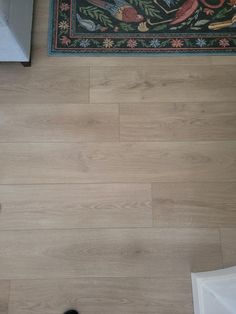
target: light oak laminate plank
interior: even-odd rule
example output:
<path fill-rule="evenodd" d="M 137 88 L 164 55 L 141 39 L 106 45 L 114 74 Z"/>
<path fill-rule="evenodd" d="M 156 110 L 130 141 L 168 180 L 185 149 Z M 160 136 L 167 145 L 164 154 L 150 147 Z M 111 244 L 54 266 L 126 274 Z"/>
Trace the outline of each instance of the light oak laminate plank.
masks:
<path fill-rule="evenodd" d="M 40 104 L 40 100 L 38 100 L 39 103 L 35 105 L 30 104 L 0 105 L 0 142 L 82 142 L 113 141 L 119 141 L 119 117 L 117 105 L 106 105 L 100 104 L 99 106 L 95 105 L 61 104 Z"/>
<path fill-rule="evenodd" d="M 224 181 L 236 181 L 236 142 L 192 142 L 164 142 L 160 143 L 64 143 L 0 144 L 0 184 L 64 183 L 87 183 L 136 182 L 141 183 L 175 181 L 181 182 Z"/>
<path fill-rule="evenodd" d="M 89 102 L 89 68 L 84 66 L 78 67 L 69 66 L 61 62 L 60 65 L 48 68 L 44 67 L 35 68 L 33 65 L 31 68 L 24 68 L 20 65 L 11 64 L 11 66 L 1 65 L 0 76 L 0 104 L 35 104 L 39 104 L 74 103 L 80 103 L 85 104 Z"/>
<path fill-rule="evenodd" d="M 10 289 L 10 281 L 0 280 L 0 313 L 3 314 L 9 314 L 8 311 L 8 305 Z"/>
<path fill-rule="evenodd" d="M 201 103 L 157 103 L 145 104 L 138 103 L 136 104 L 129 104 L 125 103 L 120 105 L 121 141 L 189 141 L 230 140 L 236 140 L 236 107 L 234 102 L 230 103 L 223 102 Z"/>
<path fill-rule="evenodd" d="M 222 247 L 223 257 L 224 267 L 236 266 L 236 228 L 225 228 L 221 229 L 221 237 Z"/>
<path fill-rule="evenodd" d="M 210 101 L 235 102 L 236 76 L 236 66 L 188 66 L 184 67 L 180 65 L 175 65 L 171 70 L 164 65 L 148 67 L 142 67 L 139 63 L 136 67 L 102 67 L 104 66 L 91 67 L 91 78 L 90 99 L 91 103 L 98 103 L 102 102 L 111 103 L 116 103 L 118 98 L 120 103 L 153 102 L 196 102 L 196 100 L 200 102 Z"/>
<path fill-rule="evenodd" d="M 174 277 L 172 279 L 161 277 L 156 279 L 146 278 L 83 278 L 72 280 L 35 280 L 13 281 L 11 287 L 11 296 L 9 310 L 9 314 L 46 314 L 56 314 L 61 313 L 70 308 L 78 309 L 82 314 L 92 314 L 96 313 L 109 314 L 111 313 L 116 314 L 124 313 L 129 314 L 154 314 L 158 313 L 167 314 L 173 313 L 178 314 L 193 314 L 192 306 L 191 285 L 190 279 Z"/>
<path fill-rule="evenodd" d="M 218 230 L 212 229 L 169 229 L 136 228 L 132 229 L 90 229 L 15 231 L 0 231 L 0 279 L 39 279 L 93 277 L 158 277 L 163 274 L 167 277 L 171 278 L 177 273 L 179 277 L 189 275 L 191 271 L 206 271 L 222 267 L 222 257 Z"/>
<path fill-rule="evenodd" d="M 152 185 L 154 225 L 164 227 L 228 227 L 236 226 L 236 183 L 218 183 L 214 182 L 208 183 L 203 182 L 199 183 L 157 183 Z"/>
<path fill-rule="evenodd" d="M 0 230 L 12 230 L 19 229 L 24 230 L 29 229 L 72 228 L 129 227 L 152 227 L 152 221 L 151 194 L 151 186 L 147 184 L 86 184 L 84 185 L 24 185 L 16 186 L 14 185 L 0 186 L 0 201 L 1 205 L 0 220 Z"/>

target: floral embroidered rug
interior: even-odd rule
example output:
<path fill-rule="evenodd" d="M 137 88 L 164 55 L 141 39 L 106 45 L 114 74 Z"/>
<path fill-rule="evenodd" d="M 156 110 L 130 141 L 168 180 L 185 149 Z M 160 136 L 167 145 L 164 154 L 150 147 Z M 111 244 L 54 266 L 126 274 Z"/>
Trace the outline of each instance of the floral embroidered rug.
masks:
<path fill-rule="evenodd" d="M 232 54 L 236 52 L 236 0 L 51 0 L 51 7 L 49 49 L 50 54 L 100 55 L 113 54 L 125 55 L 130 54 L 173 54 L 177 53 L 222 54 Z"/>

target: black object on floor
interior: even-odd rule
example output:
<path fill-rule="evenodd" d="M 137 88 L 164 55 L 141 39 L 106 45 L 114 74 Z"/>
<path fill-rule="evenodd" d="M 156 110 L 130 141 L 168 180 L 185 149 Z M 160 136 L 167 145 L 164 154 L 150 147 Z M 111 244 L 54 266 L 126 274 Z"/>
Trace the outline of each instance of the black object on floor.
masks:
<path fill-rule="evenodd" d="M 79 312 L 75 310 L 69 310 L 64 313 L 65 314 L 79 314 Z"/>

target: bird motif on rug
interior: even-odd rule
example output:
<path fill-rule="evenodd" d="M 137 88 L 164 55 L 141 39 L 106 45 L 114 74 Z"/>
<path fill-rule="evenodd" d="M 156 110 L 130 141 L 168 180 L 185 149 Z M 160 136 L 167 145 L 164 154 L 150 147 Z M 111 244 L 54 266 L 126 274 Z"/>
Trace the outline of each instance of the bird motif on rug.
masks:
<path fill-rule="evenodd" d="M 99 24 L 95 24 L 92 20 L 84 19 L 77 13 L 76 15 L 78 23 L 80 24 L 80 26 L 89 31 L 93 32 L 97 30 L 101 29 L 101 25 Z"/>
<path fill-rule="evenodd" d="M 116 19 L 123 22 L 129 23 L 134 22 L 138 23 L 144 20 L 144 17 L 138 13 L 136 9 L 124 0 L 114 0 L 114 4 L 101 0 L 86 0 L 91 4 L 107 11 Z"/>

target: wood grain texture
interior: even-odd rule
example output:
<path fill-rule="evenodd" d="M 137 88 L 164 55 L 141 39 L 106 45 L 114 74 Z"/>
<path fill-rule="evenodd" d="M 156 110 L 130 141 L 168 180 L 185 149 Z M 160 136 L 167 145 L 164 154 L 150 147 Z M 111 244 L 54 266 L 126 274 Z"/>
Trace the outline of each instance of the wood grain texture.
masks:
<path fill-rule="evenodd" d="M 53 103 L 51 104 L 60 103 L 77 103 L 79 102 L 85 104 L 89 102 L 89 67 L 79 67 L 67 66 L 62 63 L 59 65 L 49 70 L 43 67 L 34 68 L 34 67 L 25 69 L 21 65 L 1 66 L 0 85 L 0 104 L 39 104 L 43 103 L 46 104 Z"/>
<path fill-rule="evenodd" d="M 5 231 L 0 231 L 0 279 L 39 279 L 91 277 L 157 277 L 164 274 L 170 278 L 176 274 L 183 276 L 189 275 L 191 271 L 205 271 L 222 267 L 222 257 L 218 230 L 212 229 L 168 229 L 136 228 L 134 229 L 85 229 L 63 230 Z"/>
<path fill-rule="evenodd" d="M 236 226 L 236 183 L 215 183 L 217 182 L 207 183 L 202 182 L 200 183 L 159 183 L 153 184 L 152 190 L 153 198 L 153 209 L 154 225 L 164 227 L 224 227 Z"/>
<path fill-rule="evenodd" d="M 91 67 L 91 78 L 90 99 L 91 103 L 98 103 L 103 102 L 116 103 L 118 98 L 120 103 L 125 102 L 192 102 L 197 100 L 201 102 L 209 101 L 216 102 L 214 101 L 235 102 L 236 74 L 236 66 L 189 66 L 185 67 L 176 65 L 174 68 L 167 70 L 167 66 L 162 66 L 142 67 L 139 65 L 135 67 Z"/>
<path fill-rule="evenodd" d="M 70 307 L 78 307 L 82 314 L 193 314 L 190 275 L 191 271 L 206 271 L 236 264 L 235 233 L 236 135 L 235 118 L 236 56 L 221 56 L 131 57 L 100 57 L 66 58 L 48 57 L 47 44 L 49 0 L 35 0 L 35 13 L 33 35 L 32 68 L 26 70 L 19 64 L 0 64 L 0 158 L 0 314 L 59 314 Z M 153 182 L 153 206 L 151 202 L 151 182 Z M 8 309 L 9 287 L 11 291 Z M 220 235 L 218 227 L 223 227 Z"/>
<path fill-rule="evenodd" d="M 10 281 L 0 280 L 0 313 L 3 314 L 9 314 L 8 311 L 8 305 L 10 289 Z"/>
<path fill-rule="evenodd" d="M 92 314 L 96 313 L 109 314 L 111 313 L 116 314 L 124 313 L 129 314 L 157 314 L 155 313 L 168 314 L 172 313 L 179 314 L 193 314 L 190 278 L 182 278 L 174 277 L 170 280 L 169 278 L 160 277 L 155 279 L 147 278 L 82 278 L 75 280 L 38 280 L 12 281 L 12 287 L 9 314 L 46 314 L 56 314 L 61 313 L 70 308 L 77 308 L 82 314 Z"/>
<path fill-rule="evenodd" d="M 0 200 L 1 204 L 0 223 L 0 230 L 29 229 L 81 228 L 120 227 L 152 227 L 151 188 L 149 184 L 101 184 L 93 185 L 87 184 L 85 185 L 35 185 L 7 186 L 0 186 Z"/>
<path fill-rule="evenodd" d="M 225 228 L 221 229 L 221 237 L 222 247 L 223 257 L 224 267 L 235 266 L 236 264 L 236 243 L 235 245 L 236 239 L 236 228 Z"/>
<path fill-rule="evenodd" d="M 117 105 L 104 105 L 100 104 L 100 106 L 71 104 L 38 104 L 34 105 L 30 104 L 12 105 L 1 105 L 0 110 L 0 142 L 66 142 L 119 141 L 119 118 Z"/>
<path fill-rule="evenodd" d="M 120 104 L 120 121 L 121 141 L 189 141 L 230 140 L 236 140 L 236 110 L 235 103 L 221 103 L 217 102 L 211 103 L 157 103 L 148 104 Z"/>
<path fill-rule="evenodd" d="M 236 181 L 236 142 L 223 142 L 219 144 L 218 142 L 198 142 L 194 143 L 188 142 L 171 142 L 164 142 L 160 143 L 83 143 L 79 144 L 73 143 L 65 143 L 7 144 L 0 144 L 0 184 L 49 183 L 75 183 L 148 182 L 178 181 L 182 182 L 201 181 Z"/>

